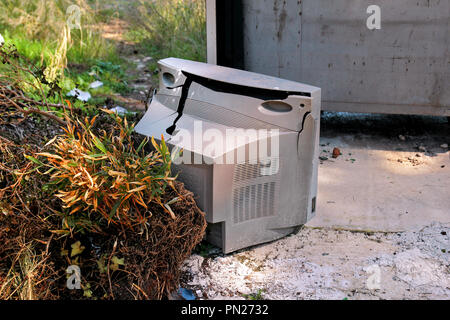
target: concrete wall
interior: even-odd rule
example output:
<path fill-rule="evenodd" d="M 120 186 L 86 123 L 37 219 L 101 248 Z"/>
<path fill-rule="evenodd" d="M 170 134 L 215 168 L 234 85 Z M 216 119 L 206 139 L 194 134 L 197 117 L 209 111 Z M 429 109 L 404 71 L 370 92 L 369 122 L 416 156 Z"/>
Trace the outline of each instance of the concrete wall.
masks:
<path fill-rule="evenodd" d="M 401 113 L 443 115 L 450 116 L 450 0 L 264 0 L 243 0 L 244 22 L 244 52 L 245 68 L 248 70 L 303 82 L 322 88 L 323 109 L 328 110 L 385 113 Z M 366 12 L 369 5 L 378 5 L 381 9 L 381 30 L 369 30 L 365 23 L 370 14 Z M 209 43 L 209 50 L 215 46 L 213 39 Z"/>

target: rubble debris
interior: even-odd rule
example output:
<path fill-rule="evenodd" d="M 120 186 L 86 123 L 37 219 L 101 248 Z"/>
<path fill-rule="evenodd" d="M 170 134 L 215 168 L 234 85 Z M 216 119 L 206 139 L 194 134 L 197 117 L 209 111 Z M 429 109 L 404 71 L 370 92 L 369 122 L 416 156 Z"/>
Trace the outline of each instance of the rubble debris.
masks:
<path fill-rule="evenodd" d="M 440 147 L 444 149 L 448 149 L 448 144 L 444 144 L 440 145 Z"/>
<path fill-rule="evenodd" d="M 96 80 L 98 81 L 95 81 L 89 85 L 90 90 L 91 89 L 95 89 L 99 88 L 103 86 L 103 82 Z"/>
<path fill-rule="evenodd" d="M 196 297 L 192 290 L 183 288 L 181 288 L 178 290 L 178 294 L 185 300 L 196 300 Z"/>
<path fill-rule="evenodd" d="M 71 97 L 75 97 L 79 100 L 85 102 L 86 102 L 91 98 L 91 94 L 89 92 L 85 92 L 80 90 L 76 88 L 75 88 L 68 93 L 67 92 L 67 96 Z"/>
<path fill-rule="evenodd" d="M 341 152 L 339 148 L 335 147 L 333 150 L 332 155 L 333 158 L 338 158 L 341 154 Z"/>
<path fill-rule="evenodd" d="M 398 162 L 403 164 L 404 163 L 410 164 L 413 166 L 417 166 L 423 164 L 424 162 L 411 156 L 410 157 L 406 157 L 398 158 L 396 161 Z M 421 155 L 420 154 L 416 154 L 416 157 L 421 157 Z M 394 159 L 387 159 L 390 161 L 395 161 Z"/>
<path fill-rule="evenodd" d="M 401 141 L 405 141 L 406 139 L 406 137 L 402 135 L 400 135 L 398 136 Z"/>
<path fill-rule="evenodd" d="M 117 113 L 118 115 L 123 116 L 127 114 L 135 114 L 135 112 L 132 112 L 120 106 L 116 106 L 116 107 L 109 109 L 112 111 Z"/>

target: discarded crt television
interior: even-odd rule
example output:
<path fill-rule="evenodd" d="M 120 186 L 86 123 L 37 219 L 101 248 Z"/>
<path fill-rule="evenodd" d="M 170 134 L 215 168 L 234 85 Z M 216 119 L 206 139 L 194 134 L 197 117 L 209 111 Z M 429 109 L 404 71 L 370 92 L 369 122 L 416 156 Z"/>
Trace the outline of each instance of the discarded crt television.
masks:
<path fill-rule="evenodd" d="M 162 136 L 175 155 L 181 153 L 174 161 L 174 171 L 179 173 L 179 178 L 196 196 L 198 206 L 205 212 L 208 223 L 207 240 L 227 253 L 243 248 L 277 239 L 290 234 L 314 216 L 316 207 L 321 91 L 316 87 L 263 75 L 214 65 L 172 58 L 159 61 L 160 89 L 153 97 L 144 116 L 135 129 L 138 133 L 158 139 Z"/>

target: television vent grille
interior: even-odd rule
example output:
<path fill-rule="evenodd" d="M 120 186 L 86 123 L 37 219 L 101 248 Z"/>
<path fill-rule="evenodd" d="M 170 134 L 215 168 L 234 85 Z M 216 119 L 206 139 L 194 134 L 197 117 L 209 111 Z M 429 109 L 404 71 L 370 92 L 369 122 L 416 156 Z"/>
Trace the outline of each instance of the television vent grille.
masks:
<path fill-rule="evenodd" d="M 234 203 L 234 223 L 238 223 L 250 220 L 264 217 L 273 216 L 275 211 L 275 206 L 276 182 L 268 182 L 266 183 L 249 185 L 236 188 L 233 195 Z"/>

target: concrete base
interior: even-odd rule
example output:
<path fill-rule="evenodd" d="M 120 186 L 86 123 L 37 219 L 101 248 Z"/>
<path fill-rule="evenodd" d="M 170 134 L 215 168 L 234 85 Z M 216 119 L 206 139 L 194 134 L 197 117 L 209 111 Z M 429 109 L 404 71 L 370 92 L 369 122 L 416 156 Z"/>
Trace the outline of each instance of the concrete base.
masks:
<path fill-rule="evenodd" d="M 321 140 L 321 156 L 330 158 L 322 161 L 319 167 L 319 186 L 317 215 L 307 225 L 313 227 L 327 227 L 373 231 L 401 231 L 414 230 L 430 224 L 434 221 L 445 223 L 450 222 L 450 152 L 440 146 L 448 143 L 449 138 L 443 125 L 443 130 L 434 135 L 425 134 L 418 136 L 398 135 L 389 137 L 376 134 L 367 135 L 357 134 L 335 134 L 335 129 L 325 131 Z M 342 155 L 333 160 L 331 154 L 334 147 L 340 148 Z M 385 129 L 389 131 L 390 127 L 388 122 Z"/>

